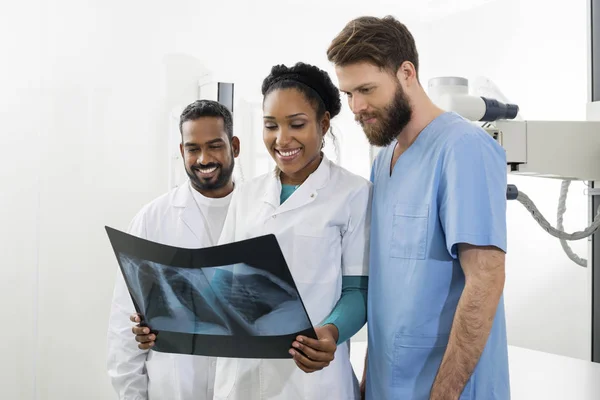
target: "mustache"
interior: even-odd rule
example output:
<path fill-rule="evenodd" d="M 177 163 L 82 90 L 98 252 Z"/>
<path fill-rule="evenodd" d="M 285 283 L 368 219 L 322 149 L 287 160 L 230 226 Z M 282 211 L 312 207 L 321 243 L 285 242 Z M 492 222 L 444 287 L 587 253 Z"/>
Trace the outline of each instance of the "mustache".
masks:
<path fill-rule="evenodd" d="M 208 164 L 196 164 L 191 168 L 196 171 L 202 169 L 218 168 L 222 166 L 221 165 L 216 163 L 210 163 Z"/>
<path fill-rule="evenodd" d="M 355 115 L 355 121 L 357 122 L 361 122 L 365 120 L 367 120 L 371 118 L 377 117 L 379 115 L 376 113 L 363 113 Z"/>

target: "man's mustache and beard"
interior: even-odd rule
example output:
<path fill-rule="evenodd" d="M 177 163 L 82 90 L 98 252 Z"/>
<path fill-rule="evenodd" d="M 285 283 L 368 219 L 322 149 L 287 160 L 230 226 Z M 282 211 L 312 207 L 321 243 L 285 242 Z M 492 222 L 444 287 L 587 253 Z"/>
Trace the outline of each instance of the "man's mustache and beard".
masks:
<path fill-rule="evenodd" d="M 231 162 L 229 165 L 225 166 L 219 163 L 210 163 L 206 165 L 200 164 L 195 164 L 190 168 L 187 166 L 185 167 L 186 173 L 195 188 L 204 191 L 208 191 L 220 189 L 228 184 L 233 173 L 235 162 L 233 152 L 231 153 Z M 199 176 L 200 170 L 206 170 L 216 168 L 213 176 L 209 178 L 203 178 Z"/>
<path fill-rule="evenodd" d="M 392 100 L 383 110 L 378 110 L 368 113 L 367 112 L 355 115 L 355 120 L 361 125 L 366 136 L 370 144 L 374 146 L 383 147 L 388 146 L 395 139 L 411 120 L 412 110 L 407 97 L 399 84 L 397 84 L 396 91 Z M 369 124 L 363 122 L 371 118 L 376 118 L 376 122 Z"/>

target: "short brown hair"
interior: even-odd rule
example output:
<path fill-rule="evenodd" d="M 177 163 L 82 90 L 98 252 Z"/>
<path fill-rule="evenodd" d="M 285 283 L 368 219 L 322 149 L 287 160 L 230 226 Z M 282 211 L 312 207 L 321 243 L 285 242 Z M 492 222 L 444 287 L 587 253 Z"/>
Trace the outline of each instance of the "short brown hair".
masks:
<path fill-rule="evenodd" d="M 383 69 L 387 69 L 396 74 L 402 63 L 408 61 L 412 63 L 418 74 L 418 54 L 414 39 L 407 27 L 392 16 L 387 16 L 382 18 L 363 16 L 350 21 L 332 41 L 327 51 L 328 60 L 338 66 L 342 66 L 363 61 L 370 62 Z"/>

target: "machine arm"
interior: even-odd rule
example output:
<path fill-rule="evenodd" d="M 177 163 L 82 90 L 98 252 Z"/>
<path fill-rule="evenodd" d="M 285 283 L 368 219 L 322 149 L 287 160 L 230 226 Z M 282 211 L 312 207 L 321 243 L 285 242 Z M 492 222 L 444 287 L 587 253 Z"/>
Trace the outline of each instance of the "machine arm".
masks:
<path fill-rule="evenodd" d="M 563 180 L 560 197 L 556 228 L 551 225 L 539 211 L 531 199 L 514 185 L 507 185 L 507 200 L 519 200 L 546 232 L 559 239 L 564 250 L 573 261 L 582 266 L 587 266 L 587 260 L 582 259 L 573 253 L 566 241 L 579 240 L 590 236 L 600 228 L 600 218 L 597 214 L 592 224 L 582 231 L 571 233 L 564 232 L 562 226 L 562 218 L 566 208 L 565 204 L 569 183 L 574 180 L 591 181 L 600 181 L 600 121 L 531 121 L 517 120 L 519 107 L 514 104 L 504 103 L 495 99 L 469 94 L 467 79 L 458 77 L 442 77 L 429 80 L 429 95 L 440 108 L 454 112 L 475 123 L 484 122 L 483 128 L 502 145 L 506 152 L 508 173 L 559 179 Z M 588 105 L 588 116 L 592 108 L 598 104 Z"/>

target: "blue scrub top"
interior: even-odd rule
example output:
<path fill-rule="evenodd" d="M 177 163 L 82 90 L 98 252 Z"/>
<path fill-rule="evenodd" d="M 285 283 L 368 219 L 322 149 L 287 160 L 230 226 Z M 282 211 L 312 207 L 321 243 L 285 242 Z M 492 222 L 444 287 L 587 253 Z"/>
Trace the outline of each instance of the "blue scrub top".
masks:
<path fill-rule="evenodd" d="M 374 163 L 371 178 L 374 183 L 372 218 L 370 272 L 368 296 L 368 343 L 367 400 L 401 399 L 427 400 L 446 348 L 454 316 L 465 282 L 464 275 L 457 257 L 457 244 L 492 245 L 506 251 L 506 193 L 507 179 L 505 150 L 483 130 L 454 113 L 444 113 L 431 122 L 419 135 L 415 141 L 399 158 L 390 177 L 390 165 L 396 141 L 381 151 Z M 510 398 L 507 346 L 504 305 L 502 297 L 485 350 L 474 372 L 466 386 L 460 399 L 505 400 Z"/>

